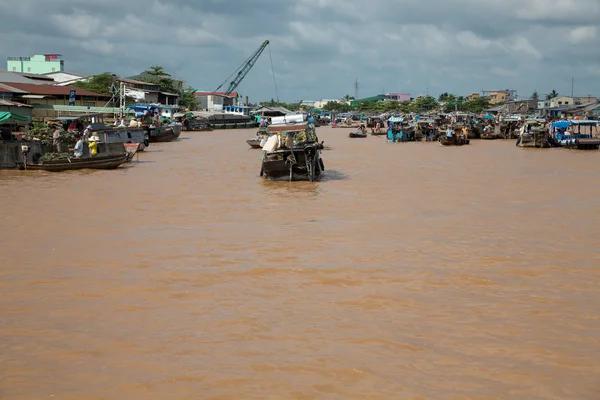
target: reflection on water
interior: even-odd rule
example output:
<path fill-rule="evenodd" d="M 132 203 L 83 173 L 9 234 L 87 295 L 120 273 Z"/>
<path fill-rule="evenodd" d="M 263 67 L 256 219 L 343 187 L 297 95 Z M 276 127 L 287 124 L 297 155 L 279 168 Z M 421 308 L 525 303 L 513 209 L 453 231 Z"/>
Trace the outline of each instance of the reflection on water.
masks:
<path fill-rule="evenodd" d="M 323 153 L 326 170 L 320 182 L 273 182 L 260 178 L 260 150 L 248 151 L 245 140 L 254 135 L 250 130 L 185 133 L 188 140 L 154 145 L 129 167 L 111 171 L 48 173 L 28 171 L 0 171 L 3 239 L 0 243 L 0 398 L 245 399 L 249 398 L 346 399 L 597 399 L 600 370 L 600 321 L 597 316 L 600 236 L 598 202 L 598 152 L 517 149 L 512 141 L 472 141 L 470 146 L 445 148 L 436 143 L 387 143 L 378 137 L 350 140 L 344 130 L 319 128 L 319 137 L 333 148 Z"/>

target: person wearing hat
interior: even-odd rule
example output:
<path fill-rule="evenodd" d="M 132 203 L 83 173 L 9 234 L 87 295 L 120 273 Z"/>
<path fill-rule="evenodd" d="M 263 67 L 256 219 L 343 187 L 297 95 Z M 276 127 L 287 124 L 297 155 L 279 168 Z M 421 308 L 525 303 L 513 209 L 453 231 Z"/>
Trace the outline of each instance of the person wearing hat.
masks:
<path fill-rule="evenodd" d="M 83 143 L 82 136 L 80 133 L 76 133 L 74 136 L 77 141 L 74 148 L 68 150 L 74 152 L 74 156 L 77 160 L 83 156 Z"/>
<path fill-rule="evenodd" d="M 98 137 L 94 135 L 89 138 L 88 146 L 90 151 L 90 156 L 92 157 L 96 156 L 98 152 L 97 149 L 97 142 L 99 139 Z"/>

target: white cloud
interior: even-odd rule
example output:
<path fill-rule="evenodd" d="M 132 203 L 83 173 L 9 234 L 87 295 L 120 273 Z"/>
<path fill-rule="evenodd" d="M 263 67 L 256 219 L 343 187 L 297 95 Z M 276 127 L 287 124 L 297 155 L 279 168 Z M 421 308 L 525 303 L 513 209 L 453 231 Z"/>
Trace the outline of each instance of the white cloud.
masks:
<path fill-rule="evenodd" d="M 596 26 L 585 26 L 583 27 L 576 28 L 570 31 L 569 35 L 569 39 L 571 43 L 576 44 L 591 41 L 596 38 L 597 30 Z"/>

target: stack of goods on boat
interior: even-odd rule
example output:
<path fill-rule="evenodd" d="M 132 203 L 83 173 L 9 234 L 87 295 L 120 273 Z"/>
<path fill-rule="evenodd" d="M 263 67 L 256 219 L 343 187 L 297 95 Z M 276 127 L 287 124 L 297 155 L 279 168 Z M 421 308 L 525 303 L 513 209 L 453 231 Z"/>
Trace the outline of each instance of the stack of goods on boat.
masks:
<path fill-rule="evenodd" d="M 515 145 L 519 147 L 538 148 L 547 148 L 551 147 L 551 141 L 548 128 L 545 126 L 544 122 L 533 120 L 527 121 L 522 125 Z"/>
<path fill-rule="evenodd" d="M 318 178 L 325 169 L 321 155 L 322 143 L 318 142 L 312 116 L 308 118 L 303 113 L 278 117 L 273 117 L 271 123 L 267 128 L 269 136 L 263 148 L 260 176 L 268 178 L 286 178 L 290 180 L 306 180 L 313 181 Z"/>

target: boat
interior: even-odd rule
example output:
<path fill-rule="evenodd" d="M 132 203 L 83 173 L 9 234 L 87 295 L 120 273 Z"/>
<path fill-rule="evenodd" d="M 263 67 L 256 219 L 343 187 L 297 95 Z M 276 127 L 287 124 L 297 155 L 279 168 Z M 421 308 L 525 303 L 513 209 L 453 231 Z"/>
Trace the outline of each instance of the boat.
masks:
<path fill-rule="evenodd" d="M 246 140 L 246 143 L 252 148 L 259 149 L 257 148 L 262 148 L 262 147 L 268 138 L 267 126 L 261 126 L 258 130 L 256 136 L 248 140 Z"/>
<path fill-rule="evenodd" d="M 367 137 L 367 133 L 365 132 L 350 132 L 348 136 L 350 138 L 365 138 Z"/>
<path fill-rule="evenodd" d="M 403 117 L 391 117 L 388 119 L 387 142 L 400 142 L 415 141 L 415 128 L 416 124 L 411 124 Z"/>
<path fill-rule="evenodd" d="M 157 126 L 153 125 L 149 125 L 147 128 L 149 135 L 149 142 L 168 142 L 172 141 L 176 139 L 180 136 L 182 129 L 182 125 L 179 123 L 174 123 L 167 125 L 161 125 Z"/>
<path fill-rule="evenodd" d="M 519 136 L 516 141 L 516 146 L 520 147 L 531 148 L 547 148 L 551 147 L 551 142 L 548 129 L 546 129 L 542 123 L 530 123 L 524 123 L 519 132 Z"/>
<path fill-rule="evenodd" d="M 137 143 L 137 151 L 144 151 L 149 145 L 149 133 L 141 126 L 110 126 L 105 124 L 103 112 L 72 117 L 57 117 L 54 121 L 60 122 L 64 126 L 68 126 L 72 121 L 77 120 L 81 121 L 83 125 L 91 127 L 91 134 L 99 137 L 101 143 L 119 143 L 128 144 Z M 121 120 L 125 123 L 124 119 Z"/>
<path fill-rule="evenodd" d="M 443 135 L 439 137 L 439 141 L 442 146 L 461 146 L 470 144 L 470 140 L 465 136 L 463 132 L 463 124 L 456 124 L 453 128 L 452 136 L 448 137 L 447 135 Z"/>
<path fill-rule="evenodd" d="M 500 122 L 500 132 L 501 137 L 508 139 L 518 139 L 520 136 L 521 127 L 519 127 L 521 120 L 521 116 L 507 116 L 509 117 L 502 118 Z"/>
<path fill-rule="evenodd" d="M 128 155 L 127 162 L 131 162 L 133 159 L 138 150 L 140 144 L 136 143 L 124 143 L 125 151 L 126 151 Z"/>
<path fill-rule="evenodd" d="M 563 120 L 552 123 L 552 127 L 553 133 L 550 140 L 554 143 L 555 146 L 560 147 L 583 150 L 596 150 L 600 148 L 600 137 L 594 137 L 592 130 L 600 125 L 600 121 L 594 120 L 573 120 L 567 121 Z M 585 131 L 585 127 L 589 127 L 589 133 L 582 133 L 582 126 Z"/>
<path fill-rule="evenodd" d="M 123 153 L 121 154 L 112 154 L 100 155 L 92 157 L 86 157 L 77 159 L 69 157 L 65 159 L 61 159 L 44 161 L 40 161 L 37 163 L 26 163 L 23 165 L 23 169 L 30 170 L 42 170 L 52 172 L 58 172 L 70 170 L 91 169 L 114 169 L 126 162 L 129 156 L 129 153 Z"/>
<path fill-rule="evenodd" d="M 182 130 L 189 131 L 211 131 L 215 129 L 210 122 L 206 119 L 196 115 L 192 112 L 188 112 L 184 113 L 176 113 L 172 115 L 178 123 L 179 121 L 182 125 Z"/>
<path fill-rule="evenodd" d="M 297 114 L 302 117 L 301 122 L 287 122 L 279 123 L 275 121 L 266 128 L 271 135 L 263 147 L 260 176 L 272 179 L 287 177 L 290 181 L 297 180 L 307 180 L 312 182 L 317 179 L 325 168 L 321 155 L 322 143 L 319 144 L 314 125 L 314 118 Z"/>

